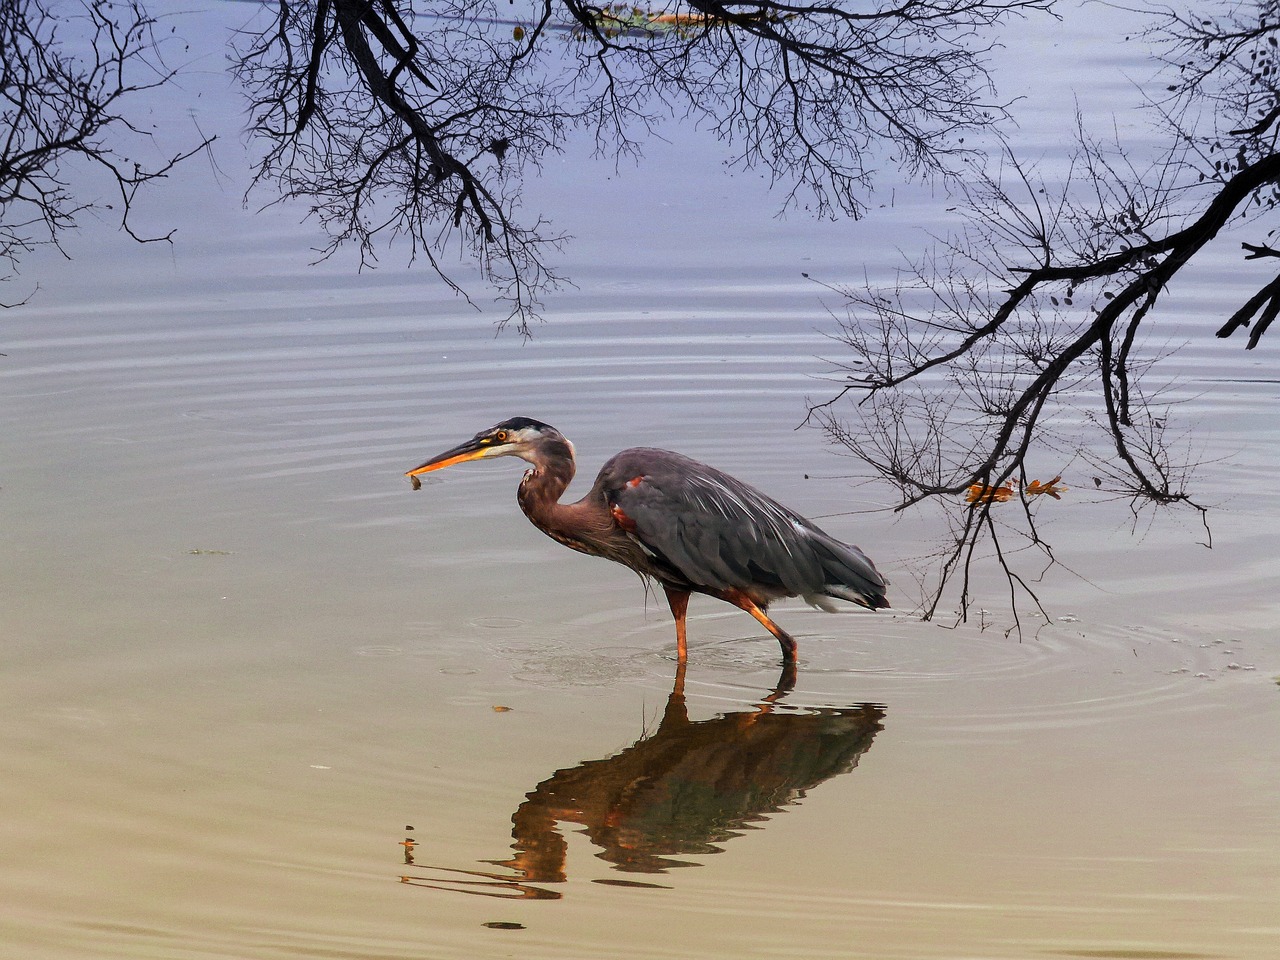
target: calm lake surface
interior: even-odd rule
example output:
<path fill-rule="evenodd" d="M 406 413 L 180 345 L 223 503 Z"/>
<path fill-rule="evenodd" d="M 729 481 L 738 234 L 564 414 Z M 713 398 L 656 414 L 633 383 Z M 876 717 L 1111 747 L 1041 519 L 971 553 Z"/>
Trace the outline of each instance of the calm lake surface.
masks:
<path fill-rule="evenodd" d="M 253 12 L 230 3 L 184 18 L 196 68 L 155 114 L 163 130 L 219 132 L 217 172 L 194 160 L 140 210 L 140 224 L 178 225 L 175 246 L 137 246 L 103 223 L 69 238 L 70 262 L 46 252 L 27 261 L 14 289 L 40 286 L 28 305 L 0 316 L 0 585 L 0 804 L 0 956 L 19 958 L 865 958 L 1275 958 L 1280 940 L 1280 608 L 1276 338 L 1250 353 L 1211 334 L 1253 280 L 1233 241 L 1171 293 L 1165 328 L 1202 500 L 1214 504 L 1212 551 L 1192 516 L 1131 525 L 1124 505 L 1092 501 L 1087 475 L 1072 475 L 1048 530 L 1065 564 L 1041 585 L 1051 623 L 1008 637 L 1005 593 L 983 596 L 995 626 L 922 623 L 913 613 L 940 532 L 933 517 L 888 514 L 889 492 L 851 481 L 854 466 L 801 424 L 807 400 L 830 396 L 837 301 L 801 273 L 836 284 L 887 275 L 941 223 L 944 197 L 886 182 L 866 221 L 831 224 L 773 217 L 778 202 L 755 176 L 726 177 L 713 144 L 673 127 L 642 170 L 555 158 L 528 200 L 576 237 L 559 264 L 578 286 L 552 298 L 533 341 L 493 333 L 497 307 L 479 314 L 392 253 L 380 269 L 357 274 L 348 256 L 308 267 L 318 236 L 292 210 L 245 211 L 241 105 L 222 71 L 226 32 Z M 738 474 L 868 551 L 893 583 L 895 611 L 825 615 L 794 601 L 775 608 L 802 653 L 795 690 L 778 692 L 777 645 L 745 614 L 702 597 L 691 604 L 689 672 L 677 678 L 667 607 L 620 567 L 567 552 L 530 527 L 514 503 L 517 461 L 457 467 L 412 493 L 402 471 L 512 414 L 546 419 L 577 443 L 583 489 L 609 454 L 640 443 L 674 448 Z M 1006 89 L 1027 94 L 1018 141 L 1052 160 L 1070 133 L 1075 106 L 1145 137 L 1129 109 L 1148 68 L 1111 15 L 1094 6 L 1022 25 L 1000 56 Z"/>

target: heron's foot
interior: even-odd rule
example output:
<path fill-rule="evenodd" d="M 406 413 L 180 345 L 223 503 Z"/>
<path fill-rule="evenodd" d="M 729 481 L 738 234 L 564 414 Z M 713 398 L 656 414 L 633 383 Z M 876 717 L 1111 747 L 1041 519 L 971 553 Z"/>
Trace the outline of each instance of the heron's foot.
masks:
<path fill-rule="evenodd" d="M 771 631 L 778 640 L 782 651 L 782 659 L 784 664 L 794 668 L 797 661 L 797 643 L 789 634 L 774 625 L 774 629 Z"/>

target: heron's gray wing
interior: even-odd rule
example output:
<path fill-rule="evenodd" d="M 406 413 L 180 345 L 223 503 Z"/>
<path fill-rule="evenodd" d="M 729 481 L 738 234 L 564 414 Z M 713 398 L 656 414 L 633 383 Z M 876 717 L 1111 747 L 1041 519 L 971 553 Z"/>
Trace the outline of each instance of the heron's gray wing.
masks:
<path fill-rule="evenodd" d="M 884 580 L 861 551 L 833 539 L 811 523 L 745 483 L 711 467 L 667 451 L 639 449 L 622 452 L 609 463 L 601 475 L 607 497 L 631 522 L 636 540 L 678 570 L 692 585 L 748 591 L 761 597 L 835 595 L 869 606 L 884 606 Z"/>

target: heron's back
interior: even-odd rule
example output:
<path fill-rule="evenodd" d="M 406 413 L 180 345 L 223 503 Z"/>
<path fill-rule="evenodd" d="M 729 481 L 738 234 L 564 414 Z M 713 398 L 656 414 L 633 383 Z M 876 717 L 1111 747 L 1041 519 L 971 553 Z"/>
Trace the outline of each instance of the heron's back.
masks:
<path fill-rule="evenodd" d="M 887 582 L 860 548 L 841 542 L 755 488 L 715 468 L 670 451 L 634 447 L 618 454 L 603 466 L 595 486 L 630 525 L 629 533 L 694 589 L 745 591 L 762 605 L 783 596 L 838 597 L 873 609 L 887 607 Z"/>

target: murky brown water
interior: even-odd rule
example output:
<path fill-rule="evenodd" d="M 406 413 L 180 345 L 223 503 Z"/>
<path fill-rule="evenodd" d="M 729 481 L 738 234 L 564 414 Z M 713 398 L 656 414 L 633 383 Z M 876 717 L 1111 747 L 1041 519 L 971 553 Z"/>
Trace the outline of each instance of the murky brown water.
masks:
<path fill-rule="evenodd" d="M 420 270 L 304 266 L 308 233 L 280 215 L 242 213 L 233 149 L 222 189 L 195 173 L 155 202 L 157 219 L 188 210 L 174 251 L 131 246 L 108 230 L 73 241 L 74 262 L 29 261 L 41 293 L 0 325 L 0 442 L 1 724 L 0 955 L 25 958 L 394 958 L 443 957 L 1274 958 L 1280 939 L 1280 616 L 1274 555 L 1278 523 L 1275 343 L 1248 356 L 1211 338 L 1202 316 L 1230 282 L 1231 259 L 1180 289 L 1187 420 L 1204 446 L 1206 498 L 1220 503 L 1211 552 L 1190 520 L 1131 535 L 1123 508 L 1067 498 L 1051 531 L 1065 561 L 1092 583 L 1058 574 L 1043 589 L 1053 621 L 1019 643 L 998 629 L 948 628 L 912 619 L 913 573 L 931 541 L 924 520 L 861 512 L 878 505 L 814 431 L 794 431 L 835 350 L 821 294 L 799 272 L 838 281 L 894 266 L 892 243 L 916 242 L 910 200 L 854 226 L 775 220 L 757 183 L 690 162 L 685 144 L 656 156 L 681 163 L 590 179 L 569 163 L 535 187 L 577 239 L 564 266 L 580 287 L 556 299 L 532 344 L 501 337 Z M 447 445 L 513 413 L 554 422 L 577 443 L 585 478 L 623 445 L 667 445 L 736 472 L 867 549 L 895 583 L 896 612 L 831 616 L 783 603 L 778 618 L 802 643 L 794 690 L 778 675 L 777 646 L 744 613 L 694 598 L 689 671 L 679 689 L 666 608 L 621 568 L 569 553 L 544 538 L 517 512 L 514 462 L 457 468 L 411 493 L 400 472 Z M 1121 54 L 1095 43 L 1083 102 L 1123 88 Z M 212 72 L 201 124 L 236 119 Z"/>

